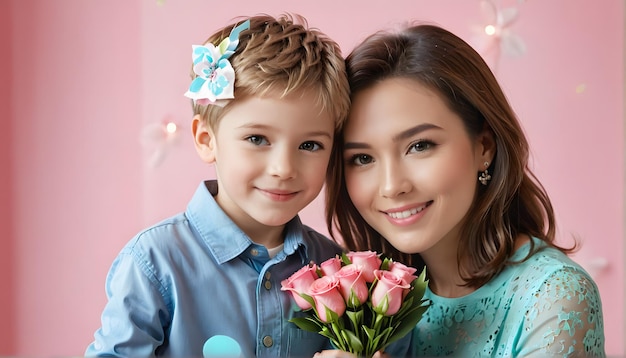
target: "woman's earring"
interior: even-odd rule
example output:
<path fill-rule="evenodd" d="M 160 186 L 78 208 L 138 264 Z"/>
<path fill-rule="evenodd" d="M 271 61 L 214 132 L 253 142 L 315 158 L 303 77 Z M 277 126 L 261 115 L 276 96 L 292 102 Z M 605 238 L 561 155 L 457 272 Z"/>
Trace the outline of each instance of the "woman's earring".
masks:
<path fill-rule="evenodd" d="M 478 179 L 482 185 L 486 186 L 491 179 L 491 176 L 488 171 L 489 163 L 490 162 L 484 162 L 485 168 L 485 169 L 480 175 L 478 178 Z"/>

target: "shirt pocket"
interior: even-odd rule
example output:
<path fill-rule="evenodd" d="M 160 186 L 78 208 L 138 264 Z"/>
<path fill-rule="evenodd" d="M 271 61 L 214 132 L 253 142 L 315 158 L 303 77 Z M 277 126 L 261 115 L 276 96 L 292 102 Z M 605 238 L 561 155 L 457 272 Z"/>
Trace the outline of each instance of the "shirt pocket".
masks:
<path fill-rule="evenodd" d="M 305 357 L 310 358 L 317 352 L 322 350 L 333 349 L 329 339 L 315 332 L 306 331 L 299 328 L 293 324 L 289 324 L 286 329 L 287 338 L 286 342 L 287 346 L 285 350 L 286 357 L 291 357 L 298 358 Z"/>

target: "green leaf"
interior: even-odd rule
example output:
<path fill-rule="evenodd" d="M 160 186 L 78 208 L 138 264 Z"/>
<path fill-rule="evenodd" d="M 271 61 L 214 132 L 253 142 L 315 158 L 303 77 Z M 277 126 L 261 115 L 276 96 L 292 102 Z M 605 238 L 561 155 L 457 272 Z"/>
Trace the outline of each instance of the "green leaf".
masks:
<path fill-rule="evenodd" d="M 319 333 L 322 329 L 322 325 L 315 320 L 315 319 L 308 317 L 294 317 L 288 321 L 293 323 L 299 328 L 306 331 Z"/>
<path fill-rule="evenodd" d="M 385 257 L 382 262 L 380 268 L 382 270 L 389 270 L 390 264 L 392 261 L 392 260 L 386 257 Z"/>
<path fill-rule="evenodd" d="M 343 329 L 341 332 L 343 336 L 343 337 L 348 344 L 350 348 L 350 352 L 359 355 L 363 350 L 364 349 L 363 344 L 361 341 L 352 331 Z"/>
<path fill-rule="evenodd" d="M 301 297 L 307 301 L 313 308 L 315 311 L 315 306 L 316 306 L 313 298 L 310 296 L 304 293 L 298 293 L 300 297 Z"/>
<path fill-rule="evenodd" d="M 408 312 L 405 318 L 401 321 L 400 321 L 392 335 L 387 339 L 387 345 L 403 337 L 412 331 L 422 317 L 426 310 L 427 310 L 428 306 L 418 306 L 412 308 L 410 312 Z"/>
<path fill-rule="evenodd" d="M 393 327 L 387 327 L 381 332 L 379 336 L 382 338 L 380 338 L 383 342 L 387 341 L 388 338 L 394 329 Z"/>
<path fill-rule="evenodd" d="M 429 281 L 426 278 L 426 268 L 424 268 L 419 276 L 413 281 L 411 285 L 414 287 L 411 291 L 412 296 L 417 297 L 420 299 L 423 297 Z"/>
<path fill-rule="evenodd" d="M 349 298 L 347 302 L 346 301 L 346 306 L 351 309 L 356 309 L 360 307 L 361 305 L 361 303 L 358 298 L 354 291 L 355 290 L 351 290 Z"/>
<path fill-rule="evenodd" d="M 341 259 L 343 264 L 346 265 L 350 265 L 352 263 L 348 257 L 345 252 L 342 252 Z"/>
<path fill-rule="evenodd" d="M 364 313 L 363 310 L 353 311 L 347 310 L 345 313 L 347 316 L 352 325 L 353 329 L 357 330 L 363 320 Z"/>
<path fill-rule="evenodd" d="M 339 315 L 335 312 L 328 308 L 329 307 L 324 306 L 326 311 L 326 317 L 329 321 L 330 322 L 338 322 L 339 320 Z"/>
<path fill-rule="evenodd" d="M 335 335 L 333 333 L 327 326 L 323 326 L 321 331 L 317 332 L 320 334 L 332 340 L 334 340 L 335 339 Z"/>
<path fill-rule="evenodd" d="M 387 327 L 386 329 L 382 331 L 380 335 L 375 340 L 379 345 L 376 350 L 380 350 L 385 348 L 391 343 L 390 338 L 395 328 L 391 327 Z"/>
<path fill-rule="evenodd" d="M 365 332 L 369 341 L 373 340 L 373 339 L 376 335 L 376 331 L 373 329 L 364 325 L 361 326 L 361 327 Z"/>
<path fill-rule="evenodd" d="M 339 349 L 344 350 L 339 347 L 341 347 L 341 343 L 335 339 L 331 339 L 331 341 L 334 347 Z"/>
<path fill-rule="evenodd" d="M 332 331 L 337 339 L 337 347 L 343 351 L 347 351 L 348 347 L 347 349 L 346 343 L 341 333 L 342 330 L 341 330 L 336 322 L 332 322 L 331 325 Z"/>
<path fill-rule="evenodd" d="M 414 298 L 408 295 L 407 295 L 404 300 L 399 310 L 394 316 L 398 318 L 402 318 L 406 313 L 408 311 L 412 309 L 413 308 Z"/>
<path fill-rule="evenodd" d="M 377 351 L 383 348 L 380 341 L 381 337 L 375 329 L 361 325 L 362 329 L 365 333 L 367 337 L 366 347 L 364 356 L 370 357 Z"/>
<path fill-rule="evenodd" d="M 381 335 L 376 336 L 373 340 L 372 339 L 368 345 L 369 346 L 369 350 L 373 352 L 372 353 L 380 349 L 381 348 L 380 343 Z"/>
<path fill-rule="evenodd" d="M 381 302 L 377 305 L 379 306 L 373 307 L 373 309 L 374 311 L 379 314 L 383 314 L 387 312 L 388 308 L 389 308 L 388 295 L 385 295 Z"/>

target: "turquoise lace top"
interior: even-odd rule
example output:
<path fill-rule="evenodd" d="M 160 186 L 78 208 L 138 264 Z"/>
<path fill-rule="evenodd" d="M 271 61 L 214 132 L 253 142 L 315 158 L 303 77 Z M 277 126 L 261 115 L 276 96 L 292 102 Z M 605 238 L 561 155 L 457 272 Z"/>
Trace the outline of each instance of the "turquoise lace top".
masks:
<path fill-rule="evenodd" d="M 497 357 L 548 356 L 566 357 L 583 356 L 605 356 L 603 319 L 600 296 L 596 285 L 588 274 L 583 269 L 564 254 L 554 248 L 544 248 L 522 263 L 509 266 L 488 283 L 465 297 L 455 298 L 440 297 L 428 290 L 424 296 L 433 302 L 415 329 L 412 344 L 413 356 Z M 513 260 L 519 261 L 529 252 L 530 245 L 526 244 L 514 253 Z M 541 241 L 534 239 L 537 245 L 546 246 Z"/>

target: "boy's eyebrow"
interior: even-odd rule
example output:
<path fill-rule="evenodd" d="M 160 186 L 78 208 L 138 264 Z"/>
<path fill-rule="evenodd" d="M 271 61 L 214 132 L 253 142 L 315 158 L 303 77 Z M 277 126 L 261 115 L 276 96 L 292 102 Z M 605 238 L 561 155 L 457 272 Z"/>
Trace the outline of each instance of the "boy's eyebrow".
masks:
<path fill-rule="evenodd" d="M 430 129 L 442 129 L 438 126 L 430 123 L 423 123 L 403 131 L 397 134 L 392 137 L 392 141 L 396 142 L 397 141 L 405 140 L 414 136 L 415 135 Z M 346 142 L 344 145 L 344 149 L 359 149 L 370 148 L 370 144 L 355 142 Z"/>
<path fill-rule="evenodd" d="M 315 132 L 306 133 L 310 136 L 323 136 L 327 137 L 332 140 L 333 139 L 333 135 L 331 133 L 324 131 L 313 131 Z"/>
<path fill-rule="evenodd" d="M 312 131 L 305 134 L 308 136 L 312 136 L 316 137 L 321 136 L 327 137 L 327 138 L 332 140 L 334 135 L 334 133 L 326 131 Z M 239 127 L 240 128 L 253 129 L 258 129 L 270 130 L 274 129 L 270 126 L 260 124 L 256 124 L 250 123 L 252 124 L 245 124 Z"/>

